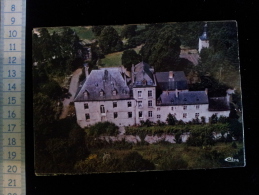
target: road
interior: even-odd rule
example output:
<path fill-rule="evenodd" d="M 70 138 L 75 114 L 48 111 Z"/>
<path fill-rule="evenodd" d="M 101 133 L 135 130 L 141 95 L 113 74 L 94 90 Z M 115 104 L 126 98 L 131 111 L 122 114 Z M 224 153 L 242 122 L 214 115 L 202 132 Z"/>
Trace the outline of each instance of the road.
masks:
<path fill-rule="evenodd" d="M 68 113 L 69 103 L 73 101 L 74 98 L 78 88 L 79 75 L 80 76 L 82 72 L 82 69 L 80 68 L 73 72 L 73 74 L 69 87 L 69 92 L 71 95 L 72 96 L 68 99 L 65 99 L 63 102 L 63 108 L 62 112 L 60 116 L 60 119 L 66 118 Z"/>

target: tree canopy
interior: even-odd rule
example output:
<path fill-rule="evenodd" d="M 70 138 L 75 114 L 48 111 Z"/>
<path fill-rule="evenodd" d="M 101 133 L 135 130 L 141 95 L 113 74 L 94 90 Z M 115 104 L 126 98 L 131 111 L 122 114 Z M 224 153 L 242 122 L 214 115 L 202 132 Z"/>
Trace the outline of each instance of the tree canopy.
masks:
<path fill-rule="evenodd" d="M 104 54 L 107 54 L 112 52 L 119 51 L 122 49 L 123 44 L 117 32 L 114 28 L 110 26 L 107 26 L 102 29 L 104 30 L 102 30 L 98 40 L 99 40 L 99 45 Z"/>
<path fill-rule="evenodd" d="M 123 52 L 121 60 L 122 60 L 122 66 L 123 64 L 125 68 L 127 68 L 130 72 L 132 64 L 134 64 L 134 65 L 138 63 L 139 63 L 139 62 L 141 58 L 142 57 L 138 54 L 137 54 L 135 50 L 129 49 L 131 50 L 126 50 Z"/>

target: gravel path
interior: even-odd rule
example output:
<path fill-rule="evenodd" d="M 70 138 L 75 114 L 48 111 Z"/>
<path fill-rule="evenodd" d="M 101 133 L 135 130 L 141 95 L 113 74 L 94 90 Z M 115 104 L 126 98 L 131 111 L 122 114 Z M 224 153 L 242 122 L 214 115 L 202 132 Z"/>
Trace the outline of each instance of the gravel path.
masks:
<path fill-rule="evenodd" d="M 73 72 L 73 74 L 69 87 L 69 92 L 71 95 L 72 96 L 68 99 L 65 99 L 63 102 L 63 109 L 61 115 L 60 114 L 60 119 L 66 118 L 66 117 L 68 113 L 69 103 L 73 101 L 75 94 L 77 91 L 78 87 L 78 83 L 79 77 L 81 74 L 82 73 L 82 69 L 80 68 Z"/>

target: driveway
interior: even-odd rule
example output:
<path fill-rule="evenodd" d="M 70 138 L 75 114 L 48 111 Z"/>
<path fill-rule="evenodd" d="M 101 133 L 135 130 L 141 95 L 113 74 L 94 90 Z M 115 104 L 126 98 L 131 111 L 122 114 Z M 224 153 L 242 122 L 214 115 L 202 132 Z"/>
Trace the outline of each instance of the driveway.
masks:
<path fill-rule="evenodd" d="M 82 69 L 80 68 L 73 72 L 73 74 L 69 87 L 69 92 L 71 95 L 72 96 L 68 99 L 65 99 L 63 102 L 63 108 L 62 112 L 60 116 L 60 119 L 66 118 L 68 113 L 69 103 L 73 101 L 74 98 L 78 88 L 79 75 L 80 76 L 82 72 Z"/>

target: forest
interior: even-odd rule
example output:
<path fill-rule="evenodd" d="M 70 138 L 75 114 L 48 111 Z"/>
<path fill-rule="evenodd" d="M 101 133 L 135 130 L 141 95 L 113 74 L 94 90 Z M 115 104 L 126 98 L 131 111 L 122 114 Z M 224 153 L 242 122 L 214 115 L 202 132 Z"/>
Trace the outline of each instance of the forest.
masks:
<path fill-rule="evenodd" d="M 36 173 L 77 173 L 152 170 L 184 169 L 229 166 L 222 161 L 224 154 L 234 154 L 239 157 L 243 155 L 242 151 L 243 145 L 241 117 L 235 110 L 242 110 L 239 68 L 237 28 L 235 22 L 208 22 L 208 34 L 210 47 L 201 50 L 197 66 L 186 59 L 180 58 L 181 48 L 198 50 L 198 40 L 203 31 L 204 22 L 187 22 L 182 23 L 148 24 L 113 26 L 71 27 L 47 28 L 41 28 L 34 31 L 32 36 L 33 102 L 33 115 L 35 139 L 35 167 Z M 199 81 L 190 85 L 190 90 L 209 88 L 210 97 L 222 95 L 229 88 L 237 90 L 233 97 L 231 115 L 228 124 L 236 129 L 238 136 L 237 141 L 222 140 L 211 146 L 207 144 L 198 145 L 185 143 L 175 144 L 170 144 L 165 141 L 157 144 L 140 143 L 136 145 L 123 141 L 115 143 L 107 143 L 101 140 L 95 141 L 96 135 L 92 130 L 107 129 L 107 135 L 114 135 L 117 131 L 113 124 L 108 124 L 106 128 L 101 124 L 90 129 L 82 129 L 77 125 L 75 116 L 71 115 L 63 119 L 59 119 L 62 109 L 62 101 L 71 96 L 65 83 L 69 82 L 69 77 L 77 68 L 83 68 L 83 63 L 88 63 L 90 70 L 108 65 L 104 63 L 107 56 L 120 53 L 120 63 L 128 69 L 134 64 L 143 61 L 148 63 L 158 71 L 180 70 L 184 71 L 188 78 L 198 77 Z M 85 59 L 84 57 L 85 48 L 91 48 L 91 59 Z M 200 160 L 191 163 L 191 156 Z M 84 81 L 84 70 L 83 72 L 79 80 Z M 168 154 L 172 154 L 172 158 L 165 159 Z M 243 161 L 235 164 L 242 165 Z M 197 129 L 197 136 L 201 133 Z M 95 167 L 98 163 L 101 167 Z M 73 113 L 73 102 L 71 106 Z M 205 147 L 204 151 L 199 149 Z M 156 128 L 154 124 L 151 128 Z M 188 143 L 196 142 L 192 140 Z"/>

